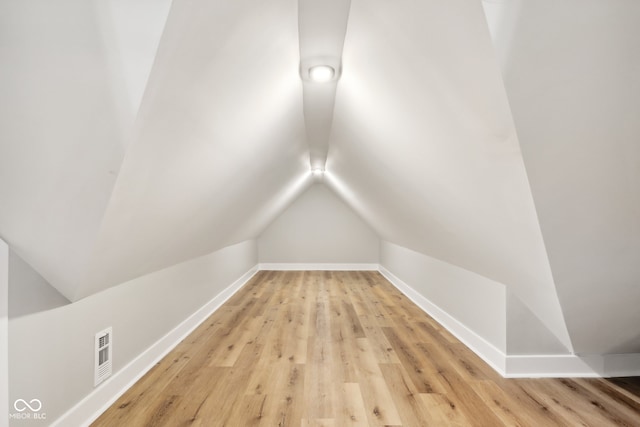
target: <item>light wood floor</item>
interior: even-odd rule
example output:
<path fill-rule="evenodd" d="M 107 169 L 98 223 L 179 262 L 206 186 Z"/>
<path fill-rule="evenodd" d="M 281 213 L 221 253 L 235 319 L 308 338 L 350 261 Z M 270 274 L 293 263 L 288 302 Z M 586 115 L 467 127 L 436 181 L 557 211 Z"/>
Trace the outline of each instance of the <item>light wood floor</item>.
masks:
<path fill-rule="evenodd" d="M 503 379 L 442 327 L 418 308 L 376 272 L 263 272 L 255 277 L 126 393 L 92 425 L 97 426 L 332 426 L 536 426 L 640 426 L 640 402 L 637 379 L 611 381 L 600 379 Z"/>

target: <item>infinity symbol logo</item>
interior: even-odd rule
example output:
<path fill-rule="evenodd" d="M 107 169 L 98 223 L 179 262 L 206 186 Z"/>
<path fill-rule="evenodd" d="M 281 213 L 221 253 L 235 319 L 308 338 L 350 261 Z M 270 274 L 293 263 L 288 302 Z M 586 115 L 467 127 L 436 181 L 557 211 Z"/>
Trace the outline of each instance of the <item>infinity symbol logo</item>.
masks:
<path fill-rule="evenodd" d="M 32 399 L 29 403 L 23 399 L 17 399 L 14 403 L 14 407 L 16 411 L 20 412 L 24 412 L 25 410 L 29 409 L 33 412 L 37 412 L 41 410 L 42 404 L 39 399 Z"/>

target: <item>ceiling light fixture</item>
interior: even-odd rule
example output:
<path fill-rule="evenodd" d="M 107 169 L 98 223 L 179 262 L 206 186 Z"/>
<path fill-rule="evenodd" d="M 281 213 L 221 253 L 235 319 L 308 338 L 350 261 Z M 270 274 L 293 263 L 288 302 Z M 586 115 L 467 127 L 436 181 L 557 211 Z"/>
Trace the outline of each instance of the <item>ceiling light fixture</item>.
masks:
<path fill-rule="evenodd" d="M 335 72 L 334 68 L 328 65 L 317 65 L 309 68 L 309 78 L 314 82 L 322 83 L 331 81 L 335 77 Z"/>

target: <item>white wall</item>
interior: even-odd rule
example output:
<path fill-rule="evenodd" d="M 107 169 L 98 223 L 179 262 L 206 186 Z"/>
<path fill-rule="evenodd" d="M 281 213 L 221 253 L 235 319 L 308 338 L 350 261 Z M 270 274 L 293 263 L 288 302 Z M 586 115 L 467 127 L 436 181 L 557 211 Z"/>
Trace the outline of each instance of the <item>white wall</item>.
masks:
<path fill-rule="evenodd" d="M 15 252 L 10 250 L 9 253 L 9 317 L 13 318 L 59 307 L 71 303 L 65 297 L 52 286 L 37 272 L 27 263 L 18 256 Z"/>
<path fill-rule="evenodd" d="M 290 197 L 310 171 L 302 104 L 302 85 L 300 80 L 297 12 L 296 3 L 289 0 L 237 0 L 231 3 L 197 0 L 193 2 L 173 2 L 164 29 L 127 152 L 102 222 L 89 268 L 89 280 L 68 299 L 75 300 L 122 282 L 257 236 L 278 213 L 268 209 L 282 191 Z"/>
<path fill-rule="evenodd" d="M 517 296 L 511 292 L 507 292 L 506 308 L 507 310 L 507 355 L 564 355 L 571 353 Z"/>
<path fill-rule="evenodd" d="M 259 263 L 379 263 L 379 239 L 373 230 L 328 188 L 322 184 L 314 184 L 288 207 L 283 213 L 270 224 L 258 238 Z"/>
<path fill-rule="evenodd" d="M 417 252 L 382 240 L 380 265 L 397 277 L 417 292 L 502 352 L 506 354 L 506 294 L 505 286 L 477 274 Z"/>
<path fill-rule="evenodd" d="M 8 419 L 9 400 L 8 389 L 9 385 L 7 380 L 8 376 L 8 260 L 9 252 L 8 247 L 4 241 L 0 238 L 0 378 L 3 378 L 0 382 L 0 423 Z"/>
<path fill-rule="evenodd" d="M 80 283 L 123 157 L 122 118 L 128 114 L 119 109 L 121 94 L 110 82 L 110 71 L 98 14 L 94 2 L 79 0 L 37 0 L 32 2 L 10 1 L 0 2 L 0 93 L 0 201 L 0 233 L 8 244 L 63 293 L 71 295 L 75 286 Z"/>
<path fill-rule="evenodd" d="M 640 85 L 637 80 L 640 73 L 640 2 L 633 0 L 514 0 L 501 2 L 484 1 L 496 53 L 502 66 L 502 73 L 559 298 L 575 351 L 579 354 L 595 354 L 640 352 L 640 311 L 638 307 L 640 296 L 640 122 Z"/>
<path fill-rule="evenodd" d="M 0 199 L 3 207 L 0 211 L 0 233 L 16 252 L 69 299 L 73 299 L 77 287 L 87 283 L 86 276 L 92 249 L 121 164 L 169 9 L 170 0 L 116 0 L 96 1 L 74 0 L 35 0 L 30 2 L 14 1 L 0 2 L 0 121 Z"/>
<path fill-rule="evenodd" d="M 327 162 L 331 185 L 376 231 L 381 238 L 504 284 L 522 300 L 564 344 L 571 345 L 557 295 L 512 117 L 481 4 L 464 0 L 436 2 L 352 0 L 343 58 L 344 68 L 337 91 L 332 133 L 332 143 Z"/>
<path fill-rule="evenodd" d="M 39 398 L 47 415 L 47 423 L 15 421 L 16 426 L 47 425 L 93 391 L 93 335 L 108 326 L 113 326 L 113 367 L 115 373 L 257 264 L 257 250 L 255 241 L 246 241 L 218 251 L 119 285 L 69 305 L 13 319 L 9 321 L 10 338 L 9 355 L 11 366 L 9 381 L 11 398 Z"/>

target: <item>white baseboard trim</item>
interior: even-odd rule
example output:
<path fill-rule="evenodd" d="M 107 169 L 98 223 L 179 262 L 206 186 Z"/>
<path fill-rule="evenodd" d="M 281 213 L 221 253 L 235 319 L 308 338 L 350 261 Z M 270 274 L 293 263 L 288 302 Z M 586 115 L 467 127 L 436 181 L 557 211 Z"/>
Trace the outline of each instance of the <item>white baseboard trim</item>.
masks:
<path fill-rule="evenodd" d="M 378 263 L 259 263 L 259 269 L 262 270 L 293 271 L 378 271 L 379 267 Z"/>
<path fill-rule="evenodd" d="M 379 271 L 390 282 L 399 290 L 419 307 L 433 318 L 487 363 L 495 370 L 503 376 L 506 375 L 505 354 L 500 350 L 473 331 L 415 290 L 382 266 L 380 266 Z"/>
<path fill-rule="evenodd" d="M 507 378 L 551 378 L 574 377 L 598 377 L 602 376 L 585 360 L 578 356 L 570 354 L 562 355 L 512 355 L 506 356 L 506 371 L 504 376 Z"/>
<path fill-rule="evenodd" d="M 379 272 L 406 296 L 444 327 L 501 375 L 506 378 L 544 378 L 640 376 L 640 353 L 626 354 L 584 355 L 565 354 L 551 355 L 507 355 L 429 300 L 382 266 L 379 266 Z"/>
<path fill-rule="evenodd" d="M 510 378 L 551 377 L 555 378 L 568 377 L 607 377 L 640 376 L 640 354 L 635 352 L 630 354 L 579 355 L 508 355 L 506 362 L 506 377 Z"/>
<path fill-rule="evenodd" d="M 126 391 L 179 343 L 192 332 L 255 275 L 259 269 L 256 265 L 168 333 L 107 380 L 59 418 L 51 424 L 52 427 L 75 426 L 88 426 L 94 421 Z"/>
<path fill-rule="evenodd" d="M 97 418 L 149 370 L 241 288 L 260 270 L 327 270 L 354 271 L 377 270 L 405 295 L 472 350 L 502 376 L 509 378 L 534 377 L 589 377 L 640 376 L 640 354 L 619 354 L 584 356 L 568 355 L 515 355 L 507 356 L 497 348 L 416 291 L 383 267 L 376 264 L 272 264 L 268 263 L 256 265 L 193 314 L 155 343 L 52 423 L 52 427 L 75 426 L 88 426 Z"/>

